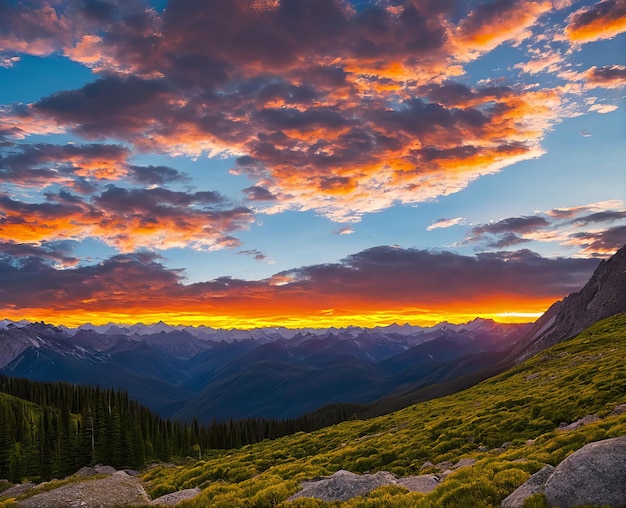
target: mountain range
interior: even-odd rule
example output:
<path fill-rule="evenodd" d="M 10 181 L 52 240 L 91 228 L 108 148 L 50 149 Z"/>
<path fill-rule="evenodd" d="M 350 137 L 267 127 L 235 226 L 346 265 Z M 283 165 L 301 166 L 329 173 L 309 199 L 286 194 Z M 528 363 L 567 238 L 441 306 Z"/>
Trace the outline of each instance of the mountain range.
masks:
<path fill-rule="evenodd" d="M 543 349 L 575 335 L 599 320 L 626 310 L 626 248 L 622 248 L 611 259 L 601 262 L 589 281 L 581 290 L 556 303 L 534 324 L 502 324 L 480 318 L 461 325 L 441 323 L 433 327 L 394 325 L 369 329 L 357 327 L 321 329 L 266 328 L 250 330 L 230 330 L 164 324 L 124 326 L 112 323 L 101 326 L 86 324 L 76 328 L 59 327 L 44 323 L 0 321 L 0 374 L 42 381 L 59 381 L 126 389 L 131 397 L 163 416 L 189 421 L 196 417 L 200 422 L 223 421 L 232 418 L 295 418 L 336 404 L 359 404 L 359 416 L 382 414 L 422 400 L 458 391 L 497 373 Z"/>
<path fill-rule="evenodd" d="M 293 418 L 332 403 L 368 403 L 401 389 L 413 389 L 436 381 L 461 359 L 488 354 L 502 355 L 528 330 L 528 325 L 507 325 L 478 319 L 464 325 L 441 324 L 430 328 L 393 325 L 385 328 L 301 329 L 216 330 L 205 327 L 169 326 L 163 323 L 125 327 L 111 324 L 101 327 L 86 325 L 73 329 L 40 323 L 2 321 L 0 332 L 0 374 L 43 381 L 61 381 L 126 389 L 132 397 L 165 417 L 205 421 L 252 417 Z"/>

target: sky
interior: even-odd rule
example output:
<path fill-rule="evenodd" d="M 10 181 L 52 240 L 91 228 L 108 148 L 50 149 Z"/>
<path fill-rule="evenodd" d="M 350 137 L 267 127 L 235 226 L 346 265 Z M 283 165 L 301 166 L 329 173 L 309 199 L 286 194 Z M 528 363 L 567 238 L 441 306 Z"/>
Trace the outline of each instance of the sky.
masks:
<path fill-rule="evenodd" d="M 626 0 L 504 0 L 482 1 L 438 0 L 156 0 L 0 0 L 0 318 L 38 320 L 71 326 L 86 322 L 201 324 L 221 328 L 363 326 L 398 324 L 431 325 L 444 320 L 457 323 L 481 316 L 505 322 L 533 321 L 556 300 L 580 289 L 600 262 L 626 243 Z"/>

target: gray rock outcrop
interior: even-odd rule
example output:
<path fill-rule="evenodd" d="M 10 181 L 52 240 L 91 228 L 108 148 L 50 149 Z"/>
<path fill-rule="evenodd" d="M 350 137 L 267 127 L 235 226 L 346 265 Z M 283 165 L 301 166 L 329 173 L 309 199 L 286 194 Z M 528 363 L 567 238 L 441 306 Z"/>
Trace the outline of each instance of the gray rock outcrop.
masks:
<path fill-rule="evenodd" d="M 397 480 L 391 473 L 382 471 L 374 474 L 368 474 L 360 475 L 344 470 L 340 470 L 329 477 L 314 481 L 302 482 L 303 490 L 295 494 L 288 499 L 291 500 L 303 497 L 313 497 L 327 502 L 336 501 L 345 501 L 351 498 L 364 495 L 377 488 L 384 485 L 394 484 L 398 484 Z"/>
<path fill-rule="evenodd" d="M 386 485 L 399 485 L 413 492 L 429 493 L 439 485 L 440 477 L 433 475 L 420 475 L 398 478 L 386 471 L 380 471 L 374 474 L 366 474 L 360 475 L 344 470 L 339 470 L 331 476 L 301 483 L 302 490 L 290 497 L 288 501 L 294 500 L 301 497 L 313 497 L 327 502 L 336 501 L 345 501 L 354 497 L 362 496 L 379 487 Z M 467 462 L 462 465 L 471 465 Z"/>
<path fill-rule="evenodd" d="M 86 466 L 82 468 L 75 473 L 75 476 L 86 477 L 102 474 L 110 475 L 116 473 L 117 469 L 111 466 L 99 464 L 94 465 L 96 466 Z"/>
<path fill-rule="evenodd" d="M 566 508 L 583 505 L 595 505 L 626 506 L 626 436 L 596 442 L 589 443 L 562 461 L 548 480 L 545 486 L 545 496 L 550 505 Z"/>
<path fill-rule="evenodd" d="M 534 324 L 531 330 L 520 342 L 510 357 L 518 364 L 538 352 L 576 335 L 600 320 L 626 311 L 626 246 L 624 246 L 609 259 L 601 261 L 590 279 L 579 292 L 573 293 L 552 305 Z"/>
<path fill-rule="evenodd" d="M 398 479 L 398 484 L 408 489 L 409 491 L 414 492 L 428 493 L 434 490 L 440 484 L 440 479 L 434 475 L 418 475 Z"/>
<path fill-rule="evenodd" d="M 547 481 L 553 473 L 555 469 L 552 465 L 547 465 L 532 476 L 522 485 L 501 502 L 501 508 L 521 508 L 523 505 L 526 499 L 535 494 L 544 492 L 545 485 Z"/>
<path fill-rule="evenodd" d="M 597 415 L 588 415 L 576 421 L 569 424 L 563 422 L 556 430 L 563 431 L 568 431 L 575 430 L 583 426 L 601 420 Z"/>
<path fill-rule="evenodd" d="M 114 508 L 131 505 L 146 505 L 150 503 L 150 499 L 138 479 L 130 476 L 121 470 L 101 479 L 85 479 L 85 481 L 63 485 L 53 490 L 41 492 L 17 503 L 18 508 L 78 507 L 85 508 Z"/>
<path fill-rule="evenodd" d="M 191 499 L 198 495 L 201 491 L 197 486 L 196 488 L 183 490 L 167 494 L 155 499 L 151 503 L 152 505 L 169 506 L 174 506 L 181 502 L 181 501 Z"/>

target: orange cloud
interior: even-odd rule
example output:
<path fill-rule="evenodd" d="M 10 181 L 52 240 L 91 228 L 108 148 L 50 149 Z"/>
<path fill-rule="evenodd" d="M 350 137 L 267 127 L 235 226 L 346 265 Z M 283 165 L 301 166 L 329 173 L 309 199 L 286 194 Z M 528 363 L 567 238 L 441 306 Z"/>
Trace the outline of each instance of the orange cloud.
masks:
<path fill-rule="evenodd" d="M 189 247 L 199 249 L 216 249 L 240 245 L 229 233 L 247 227 L 254 219 L 252 212 L 244 207 L 225 208 L 220 195 L 208 192 L 201 192 L 189 194 L 156 188 L 148 190 L 139 189 L 129 190 L 110 186 L 106 191 L 97 196 L 89 203 L 66 192 L 47 194 L 46 203 L 34 204 L 14 200 L 6 195 L 0 195 L 0 240 L 38 244 L 43 241 L 64 240 L 79 240 L 89 237 L 97 238 L 123 252 L 131 252 L 140 248 L 164 249 L 176 247 Z"/>
<path fill-rule="evenodd" d="M 586 43 L 604 39 L 610 39 L 623 32 L 626 31 L 626 0 L 603 0 L 593 5 L 582 7 L 570 15 L 568 20 L 569 22 L 565 32 L 570 41 L 576 43 Z"/>
<path fill-rule="evenodd" d="M 476 7 L 460 24 L 454 34 L 459 53 L 477 51 L 490 51 L 504 42 L 511 41 L 518 43 L 532 35 L 529 29 L 535 24 L 540 16 L 552 10 L 553 6 L 550 1 L 506 1 L 500 0 L 490 3 L 483 3 Z"/>
<path fill-rule="evenodd" d="M 615 88 L 626 87 L 626 66 L 618 65 L 610 65 L 598 68 L 594 66 L 584 73 L 584 77 L 588 87 Z"/>

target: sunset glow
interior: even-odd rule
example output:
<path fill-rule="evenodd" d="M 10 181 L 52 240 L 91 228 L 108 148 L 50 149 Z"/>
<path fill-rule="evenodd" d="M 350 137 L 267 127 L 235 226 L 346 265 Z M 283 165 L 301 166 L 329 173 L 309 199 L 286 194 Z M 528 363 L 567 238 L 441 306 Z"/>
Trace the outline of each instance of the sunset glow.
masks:
<path fill-rule="evenodd" d="M 139 322 L 204 325 L 219 328 L 432 325 L 443 320 L 458 324 L 480 316 L 502 322 L 532 322 L 556 300 L 580 289 L 600 262 L 626 243 L 626 202 L 624 96 L 626 85 L 626 1 L 501 0 L 480 2 L 293 0 L 260 1 L 62 0 L 19 1 L 2 4 L 0 12 L 0 235 L 0 318 L 37 320 L 67 325 Z"/>

